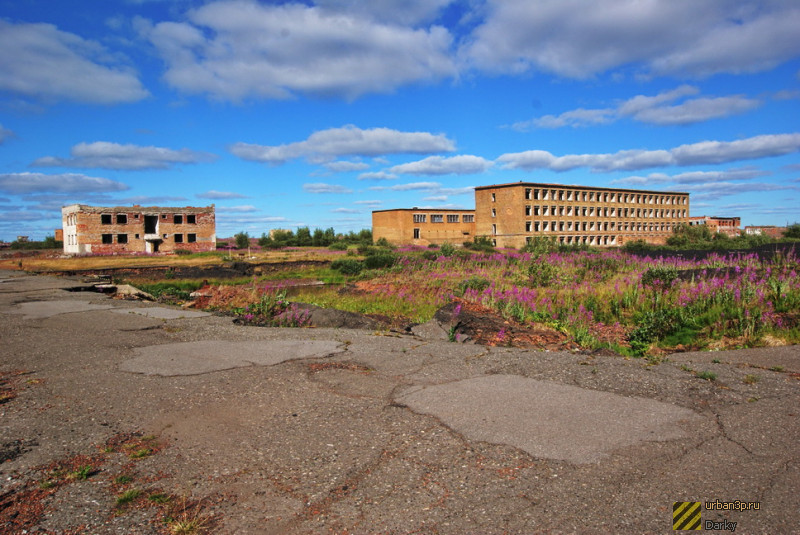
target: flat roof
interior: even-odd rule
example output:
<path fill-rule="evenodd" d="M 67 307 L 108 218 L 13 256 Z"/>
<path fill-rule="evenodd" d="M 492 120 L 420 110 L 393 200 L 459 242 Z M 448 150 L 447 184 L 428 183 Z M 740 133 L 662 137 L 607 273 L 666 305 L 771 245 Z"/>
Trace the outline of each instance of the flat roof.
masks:
<path fill-rule="evenodd" d="M 622 188 L 610 188 L 594 186 L 571 185 L 551 183 L 537 183 L 520 181 L 515 183 L 506 183 L 475 187 L 475 191 L 480 190 L 496 188 L 512 187 L 525 186 L 545 188 L 561 188 L 587 190 L 616 191 L 653 194 L 680 195 L 690 195 L 686 192 L 666 191 L 646 190 Z"/>
<path fill-rule="evenodd" d="M 458 209 L 446 208 L 422 208 L 414 207 L 412 208 L 397 208 L 393 209 L 373 210 L 372 213 L 385 212 L 410 211 L 414 211 L 419 212 L 423 211 L 430 212 L 432 211 L 437 212 L 473 212 L 476 210 L 473 208 Z"/>
<path fill-rule="evenodd" d="M 102 211 L 116 211 L 139 212 L 145 211 L 158 212 L 172 212 L 184 210 L 200 211 L 202 210 L 211 211 L 215 211 L 215 204 L 208 206 L 183 206 L 179 207 L 171 206 L 141 206 L 137 205 L 125 206 L 99 206 L 80 204 L 63 205 L 61 210 L 69 209 L 73 210 Z"/>

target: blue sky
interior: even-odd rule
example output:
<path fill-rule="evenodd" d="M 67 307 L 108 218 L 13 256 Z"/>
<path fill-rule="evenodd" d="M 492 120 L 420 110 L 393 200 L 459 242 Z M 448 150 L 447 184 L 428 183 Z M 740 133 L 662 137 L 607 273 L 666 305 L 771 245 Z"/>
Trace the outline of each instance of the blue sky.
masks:
<path fill-rule="evenodd" d="M 24 234 L 39 240 L 60 226 L 60 206 L 73 203 L 104 205 L 217 205 L 218 237 L 245 230 L 255 237 L 272 228 L 321 227 L 347 231 L 370 227 L 372 210 L 411 206 L 473 208 L 472 186 L 524 181 L 691 192 L 691 215 L 741 216 L 743 225 L 783 225 L 800 219 L 800 4 L 795 0 L 736 1 L 732 0 L 402 0 L 285 2 L 165 0 L 0 0 L 0 240 Z"/>

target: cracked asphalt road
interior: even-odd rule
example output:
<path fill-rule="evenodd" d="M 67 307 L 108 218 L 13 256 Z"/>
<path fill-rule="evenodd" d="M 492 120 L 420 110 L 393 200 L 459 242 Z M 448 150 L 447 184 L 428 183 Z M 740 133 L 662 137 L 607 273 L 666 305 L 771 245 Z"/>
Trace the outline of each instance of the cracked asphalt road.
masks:
<path fill-rule="evenodd" d="M 132 467 L 105 465 L 99 474 L 48 495 L 37 529 L 59 532 L 84 526 L 86 533 L 159 533 L 149 509 L 114 514 L 114 470 L 135 470 L 137 484 L 152 485 L 176 495 L 211 499 L 209 512 L 218 516 L 217 533 L 670 533 L 674 501 L 755 501 L 758 511 L 702 511 L 703 520 L 737 522 L 737 533 L 800 533 L 799 453 L 800 431 L 800 346 L 678 355 L 655 367 L 635 359 L 464 345 L 381 332 L 322 329 L 276 329 L 236 326 L 226 317 L 162 312 L 155 305 L 111 300 L 101 294 L 63 291 L 77 281 L 0 272 L 0 373 L 17 372 L 14 398 L 0 405 L 0 441 L 9 458 L 0 465 L 0 497 L 41 476 L 37 467 L 74 455 L 90 455 L 115 434 L 137 431 L 157 436 L 168 446 Z M 699 380 L 693 371 L 714 371 L 716 381 Z"/>

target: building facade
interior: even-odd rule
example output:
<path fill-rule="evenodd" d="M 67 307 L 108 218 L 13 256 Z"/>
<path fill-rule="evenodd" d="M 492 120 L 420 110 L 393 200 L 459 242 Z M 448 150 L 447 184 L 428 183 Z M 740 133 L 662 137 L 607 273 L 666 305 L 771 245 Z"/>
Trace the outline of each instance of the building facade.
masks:
<path fill-rule="evenodd" d="M 784 233 L 787 229 L 787 227 L 770 226 L 746 226 L 743 232 L 747 235 L 763 235 L 772 238 L 777 239 L 782 238 Z"/>
<path fill-rule="evenodd" d="M 722 233 L 731 237 L 735 237 L 741 235 L 741 230 L 740 226 L 741 222 L 739 217 L 728 217 L 706 216 L 689 217 L 689 223 L 691 226 L 702 225 L 706 225 L 712 233 Z"/>
<path fill-rule="evenodd" d="M 392 244 L 409 244 L 426 246 L 432 244 L 440 245 L 446 242 L 457 244 L 473 240 L 475 235 L 475 210 L 434 209 L 423 209 L 414 208 L 408 209 L 381 210 L 372 212 L 372 232 L 374 241 L 384 238 Z"/>
<path fill-rule="evenodd" d="M 548 237 L 565 244 L 584 244 L 596 246 L 619 246 L 629 241 L 644 240 L 650 243 L 661 244 L 670 236 L 674 227 L 689 222 L 689 193 L 651 191 L 519 182 L 515 183 L 475 187 L 476 221 L 476 235 L 489 237 L 496 246 L 520 248 L 537 236 Z"/>
<path fill-rule="evenodd" d="M 64 252 L 71 254 L 167 253 L 179 250 L 188 250 L 193 252 L 212 251 L 216 249 L 215 221 L 215 205 L 204 207 L 143 207 L 136 205 L 129 207 L 97 207 L 76 204 L 62 207 L 62 217 Z"/>

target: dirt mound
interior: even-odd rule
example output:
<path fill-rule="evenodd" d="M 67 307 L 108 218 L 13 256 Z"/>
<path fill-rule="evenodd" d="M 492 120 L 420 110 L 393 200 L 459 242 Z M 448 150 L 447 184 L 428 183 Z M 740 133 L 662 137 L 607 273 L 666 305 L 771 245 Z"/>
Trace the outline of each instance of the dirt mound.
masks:
<path fill-rule="evenodd" d="M 298 310 L 309 312 L 307 325 L 313 327 L 330 328 L 366 329 L 368 330 L 386 328 L 386 324 L 377 320 L 362 314 L 327 308 L 322 308 L 314 305 L 303 303 L 294 303 Z"/>
<path fill-rule="evenodd" d="M 519 347 L 556 350 L 575 349 L 579 347 L 564 334 L 554 329 L 539 324 L 525 325 L 503 318 L 493 310 L 476 304 L 456 300 L 446 305 L 437 311 L 434 317 L 448 333 L 452 333 L 453 340 L 458 341 L 468 338 L 481 345 Z"/>

